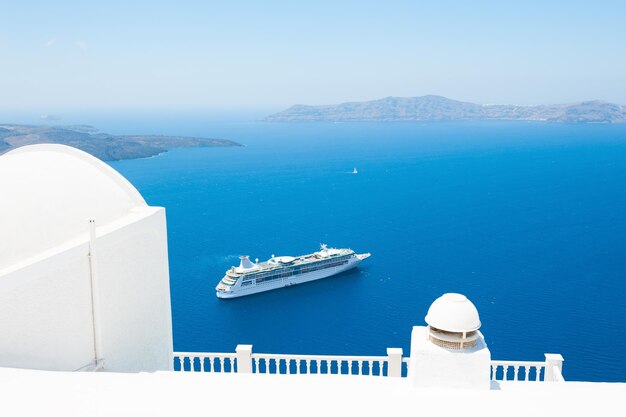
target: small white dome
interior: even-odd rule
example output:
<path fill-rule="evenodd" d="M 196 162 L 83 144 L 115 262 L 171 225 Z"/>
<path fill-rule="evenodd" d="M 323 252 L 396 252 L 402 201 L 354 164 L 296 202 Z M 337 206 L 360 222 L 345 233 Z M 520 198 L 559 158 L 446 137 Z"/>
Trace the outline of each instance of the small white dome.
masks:
<path fill-rule="evenodd" d="M 456 293 L 446 293 L 434 301 L 430 307 L 425 318 L 426 323 L 432 327 L 450 332 L 470 332 L 479 329 L 481 325 L 478 312 L 474 305 L 466 296 Z"/>

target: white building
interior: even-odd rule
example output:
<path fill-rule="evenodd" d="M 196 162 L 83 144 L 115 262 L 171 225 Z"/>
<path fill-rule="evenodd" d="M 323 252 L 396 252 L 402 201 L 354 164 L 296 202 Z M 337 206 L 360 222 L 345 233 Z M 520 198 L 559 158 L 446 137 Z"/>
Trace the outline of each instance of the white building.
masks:
<path fill-rule="evenodd" d="M 383 356 L 328 356 L 253 353 L 251 345 L 239 345 L 232 353 L 172 352 L 172 343 L 165 215 L 163 208 L 149 207 L 132 185 L 107 165 L 80 151 L 60 145 L 37 145 L 17 149 L 0 157 L 0 364 L 0 414 L 5 415 L 113 416 L 236 415 L 460 415 L 471 416 L 530 415 L 537 416 L 609 414 L 621 415 L 626 405 L 626 384 L 566 382 L 562 376 L 563 357 L 549 353 L 543 362 L 501 361 L 492 360 L 476 307 L 462 294 L 445 294 L 433 302 L 425 317 L 426 326 L 420 323 L 412 329 L 410 357 L 404 357 L 401 349 L 389 348 Z"/>
<path fill-rule="evenodd" d="M 163 208 L 149 207 L 135 188 L 112 168 L 84 152 L 63 145 L 35 145 L 19 148 L 0 157 L 0 271 L 0 366 L 65 371 L 92 369 L 97 365 L 111 371 L 150 371 L 170 369 L 172 361 L 172 341 L 165 212 Z"/>

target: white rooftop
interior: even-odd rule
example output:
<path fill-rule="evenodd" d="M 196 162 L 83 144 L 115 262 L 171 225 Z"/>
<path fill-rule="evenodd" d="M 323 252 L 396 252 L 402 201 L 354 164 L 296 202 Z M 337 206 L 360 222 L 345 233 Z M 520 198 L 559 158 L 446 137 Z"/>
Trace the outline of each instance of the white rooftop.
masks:
<path fill-rule="evenodd" d="M 386 378 L 350 376 L 227 374 L 162 372 L 129 374 L 123 373 L 79 373 L 0 369 L 0 387 L 3 399 L 0 408 L 3 415 L 20 416 L 145 416 L 156 417 L 221 415 L 226 416 L 392 416 L 408 415 L 423 416 L 571 416 L 616 415 L 624 408 L 626 396 L 626 384 L 608 384 L 569 382 L 565 383 L 502 383 L 494 390 L 455 390 L 436 388 L 414 388 L 403 378 Z"/>

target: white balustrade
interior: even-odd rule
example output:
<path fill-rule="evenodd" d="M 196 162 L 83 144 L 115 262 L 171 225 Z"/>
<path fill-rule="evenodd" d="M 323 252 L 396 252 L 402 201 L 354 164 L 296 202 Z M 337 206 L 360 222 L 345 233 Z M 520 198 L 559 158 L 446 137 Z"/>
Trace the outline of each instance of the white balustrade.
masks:
<path fill-rule="evenodd" d="M 491 361 L 491 381 L 541 381 L 541 371 L 545 369 L 545 362 L 515 361 L 495 361 Z M 501 368 L 502 372 L 502 376 L 500 378 L 498 373 Z M 520 374 L 524 376 L 520 379 Z M 513 372 L 509 372 L 510 369 Z M 533 376 L 531 380 L 531 375 Z"/>
<path fill-rule="evenodd" d="M 211 353 L 189 352 L 174 352 L 174 362 L 175 370 L 183 372 L 218 372 L 222 373 L 227 372 L 235 372 L 236 362 L 236 354 L 232 353 Z M 176 365 L 180 365 L 180 369 L 176 369 Z"/>
<path fill-rule="evenodd" d="M 254 368 L 256 373 L 269 374 L 309 374 L 342 375 L 350 374 L 380 376 L 386 376 L 384 363 L 388 363 L 388 356 L 345 356 L 323 355 L 304 355 L 270 354 L 255 353 L 251 355 Z M 363 363 L 370 364 L 366 367 L 367 373 L 364 371 Z M 273 362 L 277 364 L 275 368 L 268 365 Z M 286 363 L 283 370 L 279 365 L 280 363 Z M 397 363 L 402 363 L 400 356 Z M 304 368 L 301 363 L 305 363 Z"/>
<path fill-rule="evenodd" d="M 388 348 L 386 356 L 347 356 L 325 355 L 301 355 L 252 353 L 252 345 L 238 345 L 235 353 L 214 353 L 180 352 L 174 353 L 174 370 L 185 372 L 217 372 L 271 374 L 290 374 L 351 375 L 402 377 L 407 375 L 410 358 L 402 356 L 402 349 Z M 491 361 L 491 381 L 524 382 L 538 381 L 555 382 L 563 382 L 562 368 L 563 358 L 558 354 L 546 354 L 545 362 L 531 361 Z"/>
<path fill-rule="evenodd" d="M 564 359 L 560 354 L 553 354 L 545 353 L 546 362 L 545 360 L 546 367 L 545 374 L 545 381 L 554 382 L 563 382 L 564 380 L 562 373 L 562 366 Z"/>

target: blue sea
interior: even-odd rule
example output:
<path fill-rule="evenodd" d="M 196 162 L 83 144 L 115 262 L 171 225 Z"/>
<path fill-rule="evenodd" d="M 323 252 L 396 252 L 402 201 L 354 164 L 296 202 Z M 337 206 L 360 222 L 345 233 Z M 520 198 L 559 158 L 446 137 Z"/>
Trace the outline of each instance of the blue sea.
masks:
<path fill-rule="evenodd" d="M 386 355 L 386 347 L 401 347 L 408 356 L 412 325 L 422 325 L 430 303 L 445 292 L 461 292 L 473 301 L 481 315 L 482 331 L 495 360 L 544 360 L 543 353 L 561 353 L 565 358 L 564 375 L 567 380 L 626 381 L 626 300 L 626 125 L 582 125 L 481 122 L 401 123 L 316 123 L 206 122 L 200 119 L 100 126 L 112 133 L 158 133 L 219 137 L 241 142 L 246 147 L 179 149 L 151 158 L 110 163 L 137 187 L 149 204 L 167 208 L 174 343 L 175 351 L 233 351 L 238 343 L 254 344 L 254 352 L 275 353 Z M 214 288 L 226 269 L 237 264 L 239 254 L 264 260 L 273 255 L 298 255 L 318 250 L 320 243 L 373 253 L 358 269 L 324 280 L 233 300 L 216 299 Z"/>

